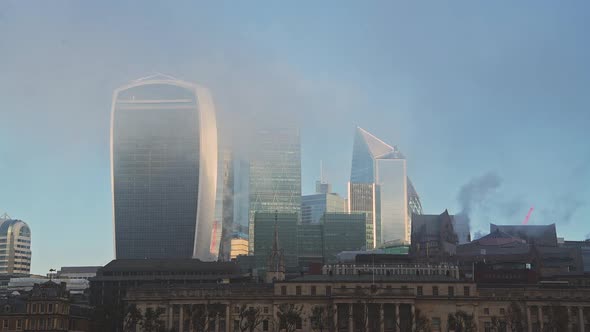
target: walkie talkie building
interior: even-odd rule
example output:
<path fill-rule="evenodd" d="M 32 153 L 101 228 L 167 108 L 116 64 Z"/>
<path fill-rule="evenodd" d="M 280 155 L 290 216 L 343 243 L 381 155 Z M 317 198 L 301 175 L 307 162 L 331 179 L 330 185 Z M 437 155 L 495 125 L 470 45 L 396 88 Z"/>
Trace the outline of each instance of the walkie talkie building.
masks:
<path fill-rule="evenodd" d="M 116 90 L 113 97 L 111 120 L 111 164 L 113 203 L 113 215 L 115 235 L 115 254 L 117 259 L 174 258 L 197 258 L 203 260 L 214 260 L 211 249 L 217 178 L 217 128 L 213 102 L 208 90 L 197 85 L 162 75 L 156 75 L 134 81 Z"/>

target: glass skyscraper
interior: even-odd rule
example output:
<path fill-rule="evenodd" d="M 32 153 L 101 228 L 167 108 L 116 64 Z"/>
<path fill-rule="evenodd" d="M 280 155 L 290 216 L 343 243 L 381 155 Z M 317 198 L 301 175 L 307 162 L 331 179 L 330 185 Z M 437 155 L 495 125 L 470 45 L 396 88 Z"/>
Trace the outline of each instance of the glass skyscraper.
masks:
<path fill-rule="evenodd" d="M 215 259 L 211 252 L 218 167 L 217 134 L 216 120 L 213 102 L 208 90 L 197 85 L 162 75 L 156 75 L 134 81 L 116 90 L 113 97 L 111 121 L 111 163 L 116 259 L 169 258 L 197 258 L 203 260 Z"/>
<path fill-rule="evenodd" d="M 255 244 L 254 236 L 255 226 L 255 220 L 254 216 L 256 212 L 263 212 L 296 213 L 300 218 L 301 202 L 301 163 L 300 138 L 298 129 L 292 128 L 269 128 L 256 131 L 250 155 L 249 180 L 249 199 L 250 203 L 249 216 L 249 249 L 251 254 L 254 250 Z"/>
<path fill-rule="evenodd" d="M 361 128 L 357 128 L 353 150 L 351 177 L 349 188 L 349 201 L 350 211 L 365 212 L 370 208 L 372 214 L 373 222 L 373 246 L 377 247 L 392 241 L 410 242 L 411 230 L 411 211 L 421 212 L 421 205 L 417 194 L 407 177 L 406 159 L 397 148 L 393 147 Z M 362 201 L 362 209 L 355 209 L 351 206 Z M 371 198 L 368 191 L 370 185 L 374 186 Z M 367 237 L 371 236 L 369 228 L 367 228 Z M 368 199 L 372 200 L 372 202 L 365 201 Z"/>

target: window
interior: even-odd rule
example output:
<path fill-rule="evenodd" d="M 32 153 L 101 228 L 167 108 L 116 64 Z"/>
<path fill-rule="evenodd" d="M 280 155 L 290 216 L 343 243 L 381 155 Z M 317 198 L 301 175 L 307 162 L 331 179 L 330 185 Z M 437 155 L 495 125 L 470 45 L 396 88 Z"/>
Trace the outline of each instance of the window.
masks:
<path fill-rule="evenodd" d="M 235 314 L 239 314 L 240 312 L 240 308 L 239 306 L 235 306 L 234 308 L 234 312 Z"/>
<path fill-rule="evenodd" d="M 263 324 L 262 328 L 263 326 L 263 331 L 269 331 L 269 322 L 268 320 L 264 320 L 262 326 Z"/>
<path fill-rule="evenodd" d="M 423 296 L 423 286 L 417 286 L 417 295 L 419 296 Z"/>
<path fill-rule="evenodd" d="M 432 288 L 432 292 L 433 296 L 437 296 L 439 295 L 439 291 L 438 286 L 433 286 Z"/>
<path fill-rule="evenodd" d="M 51 304 L 48 304 L 48 313 L 53 313 L 53 304 L 49 303 Z"/>
<path fill-rule="evenodd" d="M 240 329 L 239 323 L 240 324 L 239 320 L 234 320 L 234 325 L 233 323 L 234 329 L 234 331 L 239 331 Z"/>
<path fill-rule="evenodd" d="M 316 295 L 316 286 L 311 286 L 311 295 L 314 296 Z"/>
<path fill-rule="evenodd" d="M 440 332 L 441 330 L 441 319 L 438 317 L 433 317 L 431 322 L 431 326 L 432 332 Z"/>
<path fill-rule="evenodd" d="M 326 286 L 326 294 L 327 296 L 331 296 L 331 292 L 332 290 L 331 286 Z"/>
<path fill-rule="evenodd" d="M 287 287 L 285 286 L 281 286 L 281 295 L 287 295 Z"/>
<path fill-rule="evenodd" d="M 470 296 L 470 287 L 468 286 L 464 286 L 464 296 Z"/>
<path fill-rule="evenodd" d="M 489 315 L 490 313 L 490 312 L 489 308 L 484 308 L 484 315 Z"/>
<path fill-rule="evenodd" d="M 5 329 L 9 327 L 9 320 L 4 320 L 3 323 L 3 328 L 5 328 Z"/>
<path fill-rule="evenodd" d="M 33 304 L 32 307 L 32 313 L 37 313 L 37 304 Z"/>
<path fill-rule="evenodd" d="M 485 322 L 484 325 L 484 331 L 486 332 L 490 332 L 492 331 L 491 326 L 491 322 Z"/>
<path fill-rule="evenodd" d="M 269 309 L 268 306 L 264 306 L 263 309 L 263 313 L 268 314 L 269 313 Z"/>
<path fill-rule="evenodd" d="M 449 297 L 453 297 L 454 295 L 454 288 L 453 286 L 449 286 L 448 289 L 448 295 Z"/>
<path fill-rule="evenodd" d="M 22 320 L 18 319 L 20 320 L 17 320 L 16 327 L 19 331 L 20 330 L 22 329 L 22 322 L 23 324 Z"/>
<path fill-rule="evenodd" d="M 301 295 L 301 286 L 296 286 L 296 295 Z"/>
<path fill-rule="evenodd" d="M 500 308 L 500 313 L 501 315 L 505 315 L 505 309 L 504 308 Z"/>

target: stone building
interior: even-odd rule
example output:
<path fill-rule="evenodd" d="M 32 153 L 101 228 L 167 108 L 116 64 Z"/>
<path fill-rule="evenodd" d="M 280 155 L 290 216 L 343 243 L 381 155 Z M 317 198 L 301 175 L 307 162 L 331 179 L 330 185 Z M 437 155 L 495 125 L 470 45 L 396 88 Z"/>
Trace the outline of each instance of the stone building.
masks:
<path fill-rule="evenodd" d="M 478 286 L 472 282 L 461 281 L 451 277 L 436 275 L 347 276 L 343 275 L 333 276 L 320 275 L 302 277 L 286 281 L 278 281 L 273 284 L 226 284 L 165 287 L 146 285 L 128 290 L 125 299 L 127 303 L 136 305 L 142 312 L 149 308 L 163 308 L 161 319 L 167 331 L 189 331 L 189 326 L 198 320 L 207 321 L 209 331 L 239 331 L 238 326 L 243 323 L 243 308 L 254 308 L 257 313 L 256 331 L 278 331 L 285 309 L 299 317 L 294 323 L 295 331 L 313 331 L 320 320 L 324 325 L 324 331 L 354 332 L 359 331 L 380 332 L 409 331 L 413 325 L 416 331 L 431 331 L 436 332 L 453 330 L 448 316 L 465 315 L 477 325 L 476 331 L 492 331 L 496 319 L 507 322 L 518 321 L 527 332 L 540 331 L 547 326 L 555 326 L 557 308 L 567 315 L 561 322 L 564 331 L 590 331 L 590 288 L 577 288 L 560 285 L 528 285 L 517 287 L 509 285 Z M 213 312 L 208 317 L 194 314 L 204 312 Z M 316 308 L 322 308 L 323 316 L 318 316 Z"/>

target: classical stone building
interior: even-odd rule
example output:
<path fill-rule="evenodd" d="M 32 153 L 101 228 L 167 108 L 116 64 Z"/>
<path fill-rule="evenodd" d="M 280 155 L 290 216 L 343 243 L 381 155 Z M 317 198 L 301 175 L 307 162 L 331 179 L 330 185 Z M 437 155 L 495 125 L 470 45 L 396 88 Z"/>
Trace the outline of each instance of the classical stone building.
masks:
<path fill-rule="evenodd" d="M 319 321 L 324 325 L 324 331 L 341 331 L 345 332 L 368 331 L 380 332 L 409 331 L 413 325 L 417 331 L 447 331 L 452 330 L 448 316 L 463 314 L 475 323 L 478 331 L 494 331 L 494 321 L 518 321 L 526 332 L 540 331 L 547 326 L 557 326 L 557 331 L 590 331 L 590 288 L 575 288 L 562 285 L 532 285 L 515 287 L 510 285 L 478 286 L 474 283 L 462 281 L 447 276 L 433 275 L 412 276 L 408 275 L 376 276 L 370 275 L 350 276 L 338 275 L 305 276 L 287 281 L 279 281 L 272 284 L 208 284 L 170 287 L 146 285 L 128 290 L 125 300 L 128 304 L 135 304 L 143 313 L 148 308 L 163 308 L 162 320 L 167 331 L 190 331 L 189 326 L 206 321 L 210 331 L 240 331 L 239 326 L 243 324 L 243 308 L 254 308 L 258 314 L 256 331 L 277 331 L 286 310 L 293 311 L 298 318 L 294 323 L 295 331 L 315 331 Z M 558 322 L 557 311 L 567 315 Z M 202 316 L 203 311 L 213 313 L 206 318 Z M 313 308 L 322 308 L 323 315 L 317 315 L 318 310 Z M 506 331 L 512 330 L 508 325 Z"/>

